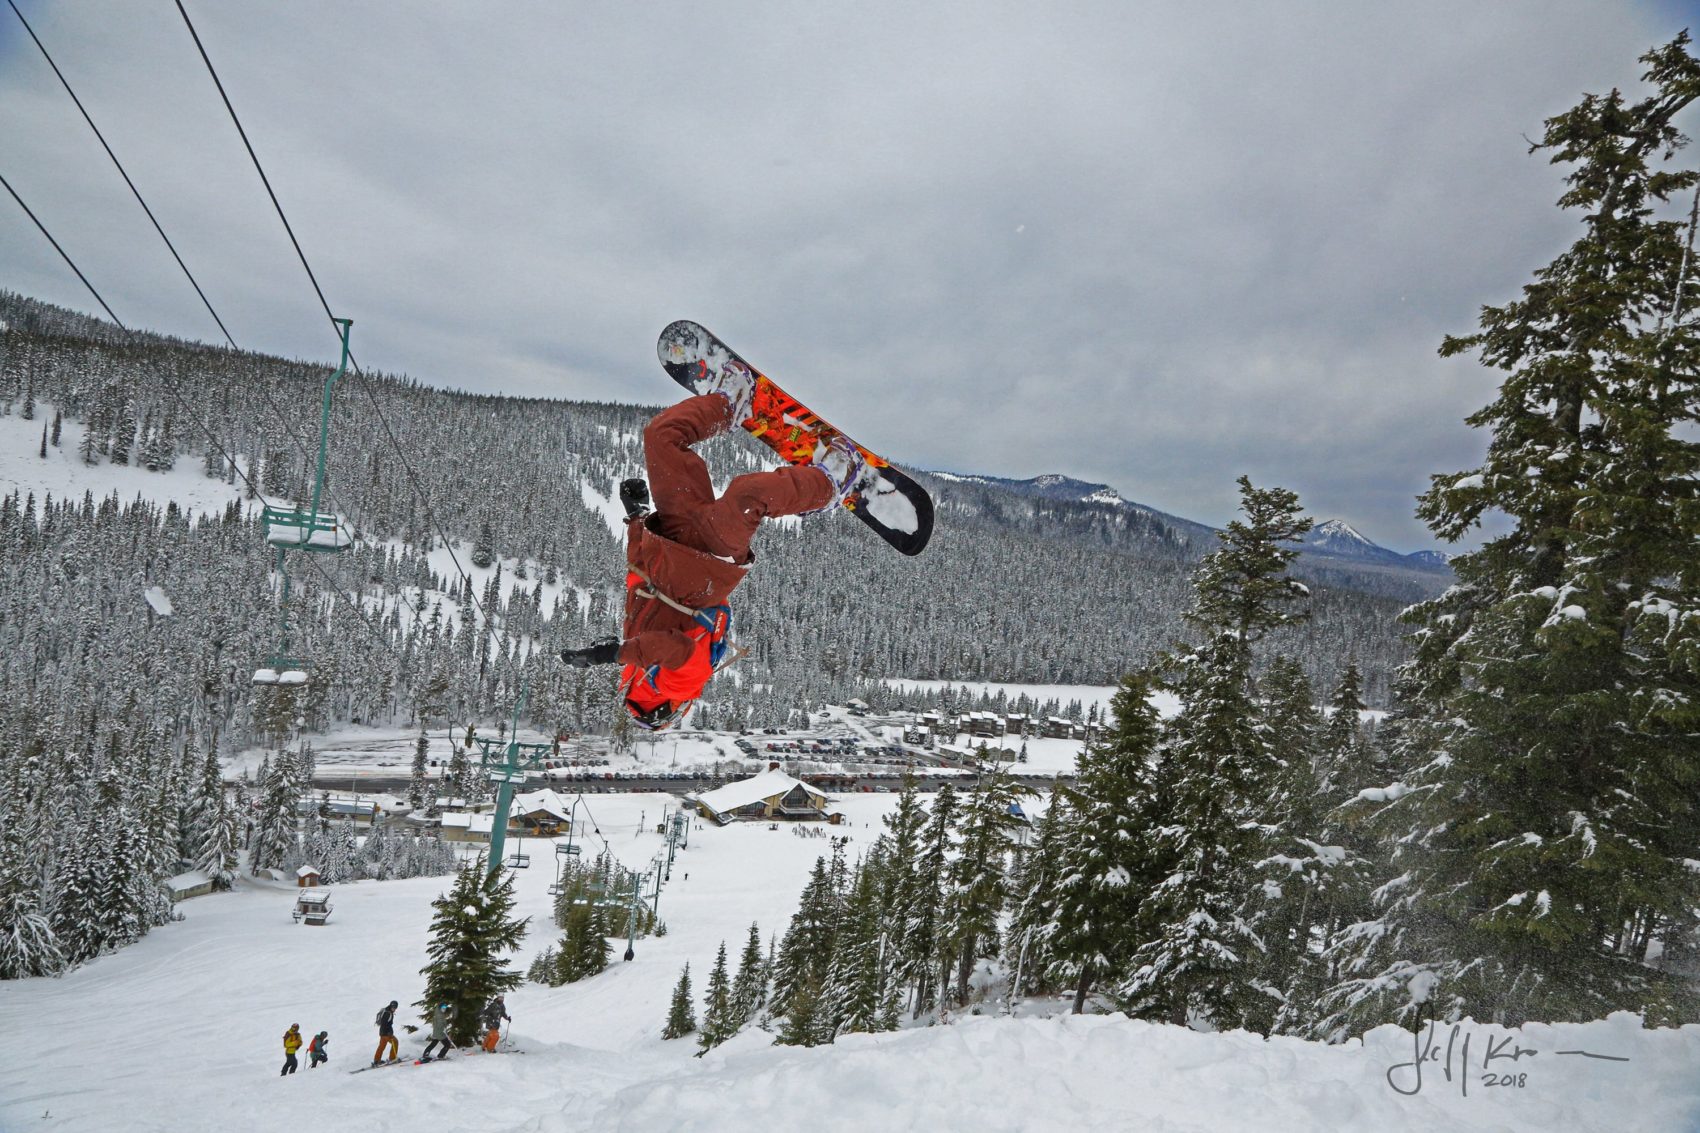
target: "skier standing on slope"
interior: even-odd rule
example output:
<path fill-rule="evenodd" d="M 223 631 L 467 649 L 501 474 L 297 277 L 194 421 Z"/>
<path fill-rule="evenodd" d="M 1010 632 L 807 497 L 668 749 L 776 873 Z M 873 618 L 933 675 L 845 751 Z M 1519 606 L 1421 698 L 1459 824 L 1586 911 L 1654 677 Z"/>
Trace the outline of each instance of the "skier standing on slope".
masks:
<path fill-rule="evenodd" d="M 302 1044 L 302 1037 L 297 1023 L 292 1023 L 283 1036 L 283 1044 L 285 1055 L 285 1060 L 279 1076 L 295 1073 L 298 1067 L 296 1055 Z"/>
<path fill-rule="evenodd" d="M 657 415 L 644 430 L 644 444 L 649 493 L 641 481 L 627 480 L 620 490 L 628 514 L 626 600 L 623 641 L 604 640 L 583 649 L 562 651 L 563 660 L 576 667 L 622 662 L 621 688 L 628 712 L 642 728 L 659 731 L 681 720 L 726 658 L 731 612 L 728 599 L 755 560 L 750 541 L 765 518 L 823 511 L 839 504 L 866 485 L 870 471 L 859 449 L 841 436 L 821 446 L 812 463 L 735 476 L 716 499 L 707 467 L 692 446 L 724 432 L 750 415 L 755 380 L 746 372 L 721 372 L 716 390 L 689 398 Z M 644 509 L 650 492 L 655 500 L 653 514 Z"/>
<path fill-rule="evenodd" d="M 328 1031 L 321 1031 L 316 1034 L 308 1045 L 309 1061 L 309 1068 L 314 1069 L 322 1062 L 328 1061 L 328 1053 L 326 1048 L 328 1043 Z"/>
<path fill-rule="evenodd" d="M 427 1063 L 433 1059 L 432 1050 L 440 1045 L 441 1049 L 436 1058 L 444 1057 L 454 1047 L 448 1036 L 447 1029 L 454 1017 L 455 1012 L 453 1006 L 445 1002 L 438 1005 L 432 1012 L 430 1017 L 431 1027 L 431 1036 L 426 1045 L 422 1060 Z"/>
<path fill-rule="evenodd" d="M 394 1017 L 399 1003 L 393 1000 L 377 1014 L 375 1021 L 379 1029 L 380 1040 L 372 1061 L 373 1066 L 379 1065 L 383 1060 L 385 1049 L 388 1048 L 390 1062 L 396 1061 L 398 1056 L 398 1044 L 394 1032 Z"/>
<path fill-rule="evenodd" d="M 506 1012 L 504 998 L 498 994 L 487 1006 L 482 1017 L 486 1031 L 482 1048 L 487 1052 L 494 1052 L 499 1040 L 501 1024 L 505 1021 L 511 1022 L 511 1016 Z"/>

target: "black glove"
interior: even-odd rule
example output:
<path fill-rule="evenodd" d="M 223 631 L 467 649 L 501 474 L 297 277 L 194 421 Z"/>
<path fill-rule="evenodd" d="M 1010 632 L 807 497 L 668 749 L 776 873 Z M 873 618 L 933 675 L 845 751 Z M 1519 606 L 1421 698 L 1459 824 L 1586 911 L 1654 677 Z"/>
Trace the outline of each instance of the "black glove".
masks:
<path fill-rule="evenodd" d="M 619 498 L 626 511 L 627 520 L 646 514 L 650 509 L 651 498 L 646 482 L 640 478 L 631 478 L 622 481 L 619 491 Z"/>
<path fill-rule="evenodd" d="M 563 661 L 570 666 L 577 668 L 584 668 L 594 665 L 612 664 L 617 662 L 620 641 L 610 638 L 598 641 L 586 648 L 563 650 L 560 655 Z"/>

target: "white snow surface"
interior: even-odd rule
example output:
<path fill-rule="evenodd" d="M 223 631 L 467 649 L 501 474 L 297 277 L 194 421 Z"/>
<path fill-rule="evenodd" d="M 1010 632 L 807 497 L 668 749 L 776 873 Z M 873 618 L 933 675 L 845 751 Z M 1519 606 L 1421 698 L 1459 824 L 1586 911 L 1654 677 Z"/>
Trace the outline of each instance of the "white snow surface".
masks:
<path fill-rule="evenodd" d="M 1118 686 L 1022 684 L 976 681 L 921 680 L 904 678 L 887 678 L 885 684 L 900 695 L 910 690 L 934 694 L 948 686 L 962 694 L 995 696 L 1000 691 L 1004 692 L 1011 702 L 1024 693 L 1040 703 L 1054 699 L 1064 706 L 1077 699 L 1085 710 L 1097 705 L 1101 714 L 1109 712 L 1111 700 Z M 1179 698 L 1163 690 L 1151 693 L 1150 700 L 1163 717 L 1171 717 L 1179 711 Z"/>
<path fill-rule="evenodd" d="M 315 928 L 292 922 L 293 887 L 244 879 L 236 891 L 184 902 L 186 919 L 63 977 L 0 984 L 0 1131 L 215 1133 L 317 1130 L 406 1131 L 519 1131 L 976 1130 L 1288 1131 L 1485 1129 L 1511 1131 L 1686 1130 L 1700 1122 L 1700 1027 L 1645 1032 L 1630 1015 L 1584 1025 L 1524 1027 L 1513 1044 L 1540 1052 L 1490 1069 L 1526 1075 L 1520 1086 L 1488 1087 L 1479 1060 L 1503 1029 L 1468 1023 L 1473 1068 L 1442 1074 L 1450 1027 L 1437 1027 L 1419 1092 L 1415 1092 L 1413 1035 L 1391 1027 L 1339 1047 L 1235 1032 L 1208 1034 L 1110 1016 L 1067 1017 L 1063 1001 L 1026 1001 L 1012 1017 L 992 1002 L 987 1015 L 809 1049 L 776 1047 L 756 1028 L 698 1060 L 693 1040 L 660 1040 L 671 988 L 688 960 L 699 997 L 719 942 L 735 953 L 753 920 L 765 936 L 783 931 L 812 863 L 828 844 L 759 822 L 694 830 L 659 901 L 668 936 L 637 941 L 634 963 L 613 962 L 599 977 L 554 990 L 529 983 L 507 997 L 516 1054 L 463 1054 L 425 1068 L 408 1064 L 350 1076 L 377 1044 L 373 1016 L 391 997 L 403 1002 L 397 1023 L 415 1023 L 431 901 L 449 886 L 444 877 L 341 885 L 329 924 Z M 654 830 L 669 795 L 586 795 L 592 821 L 620 860 L 642 869 L 663 843 Z M 534 918 L 517 967 L 560 935 L 547 922 L 552 853 L 528 837 L 533 868 L 518 872 L 519 912 Z M 281 1078 L 281 1036 L 290 1023 L 329 1034 L 330 1063 Z M 894 796 L 854 795 L 840 799 L 853 856 L 867 848 Z M 400 1037 L 403 1055 L 418 1056 L 429 1029 Z M 1570 1049 L 1630 1060 L 1621 1062 L 1557 1054 Z"/>
<path fill-rule="evenodd" d="M 919 516 L 913 502 L 888 481 L 881 479 L 863 493 L 863 505 L 873 517 L 889 529 L 912 534 L 919 528 Z"/>
<path fill-rule="evenodd" d="M 244 489 L 240 480 L 234 485 L 206 477 L 197 458 L 181 455 L 170 471 L 150 472 L 137 465 L 117 465 L 104 460 L 93 466 L 83 465 L 76 453 L 84 431 L 83 423 L 68 417 L 63 419 L 60 447 L 49 446 L 45 459 L 38 455 L 42 428 L 53 420 L 55 405 L 38 401 L 34 420 L 24 420 L 18 412 L 0 419 L 0 490 L 17 490 L 22 497 L 34 492 L 39 505 L 49 493 L 56 500 L 81 500 L 87 491 L 98 501 L 115 492 L 125 504 L 140 496 L 161 504 L 173 499 L 187 515 L 218 515 L 231 499 L 239 499 Z"/>

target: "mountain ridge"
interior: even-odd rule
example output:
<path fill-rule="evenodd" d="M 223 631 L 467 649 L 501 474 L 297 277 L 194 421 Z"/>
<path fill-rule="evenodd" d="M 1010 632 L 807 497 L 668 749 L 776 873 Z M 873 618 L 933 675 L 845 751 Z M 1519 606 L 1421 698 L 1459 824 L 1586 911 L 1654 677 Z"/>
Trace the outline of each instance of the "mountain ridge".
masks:
<path fill-rule="evenodd" d="M 981 484 L 1037 499 L 1118 507 L 1162 521 L 1187 533 L 1189 537 L 1207 538 L 1216 534 L 1220 529 L 1127 498 L 1110 485 L 1080 480 L 1061 473 L 1048 473 L 1022 480 L 985 474 L 932 471 L 927 474 L 950 483 Z M 1406 554 L 1378 545 L 1343 519 L 1332 518 L 1321 520 L 1300 544 L 1302 557 L 1380 565 L 1432 574 L 1450 574 L 1449 556 L 1430 548 Z"/>

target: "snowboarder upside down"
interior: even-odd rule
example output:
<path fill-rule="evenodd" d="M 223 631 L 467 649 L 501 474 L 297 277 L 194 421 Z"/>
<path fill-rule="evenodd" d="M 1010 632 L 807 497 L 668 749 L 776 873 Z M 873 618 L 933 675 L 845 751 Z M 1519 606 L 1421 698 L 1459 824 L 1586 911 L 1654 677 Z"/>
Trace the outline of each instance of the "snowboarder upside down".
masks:
<path fill-rule="evenodd" d="M 628 509 L 626 598 L 623 641 L 605 640 L 583 649 L 562 651 L 563 660 L 575 666 L 622 663 L 621 688 L 627 712 L 644 728 L 661 731 L 683 718 L 715 672 L 729 660 L 730 596 L 755 560 L 749 544 L 765 518 L 827 511 L 864 486 L 869 470 L 860 450 L 840 436 L 819 448 L 814 463 L 740 475 L 716 499 L 706 463 L 692 448 L 749 417 L 754 383 L 748 374 L 723 373 L 719 389 L 690 398 L 658 414 L 644 430 L 644 448 L 653 512 L 643 511 L 642 481 L 627 481 L 620 494 Z"/>

